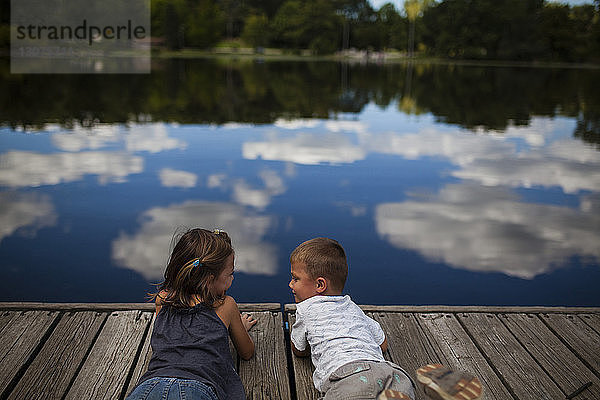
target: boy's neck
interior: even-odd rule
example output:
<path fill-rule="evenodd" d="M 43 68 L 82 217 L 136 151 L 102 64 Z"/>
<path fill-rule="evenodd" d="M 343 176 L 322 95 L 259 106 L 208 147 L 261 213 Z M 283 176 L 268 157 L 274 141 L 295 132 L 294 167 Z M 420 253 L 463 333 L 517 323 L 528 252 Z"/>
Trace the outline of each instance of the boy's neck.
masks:
<path fill-rule="evenodd" d="M 339 291 L 329 290 L 325 290 L 327 291 L 314 295 L 317 296 L 342 296 L 342 293 Z"/>

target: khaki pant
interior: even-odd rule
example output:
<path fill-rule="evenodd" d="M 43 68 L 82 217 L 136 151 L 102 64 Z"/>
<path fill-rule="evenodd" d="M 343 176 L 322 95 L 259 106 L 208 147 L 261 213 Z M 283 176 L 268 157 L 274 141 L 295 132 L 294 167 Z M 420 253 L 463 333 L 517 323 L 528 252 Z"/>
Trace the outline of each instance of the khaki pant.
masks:
<path fill-rule="evenodd" d="M 404 393 L 413 399 L 415 398 L 414 389 L 414 384 L 408 375 L 399 367 L 394 364 L 386 362 L 366 361 L 356 361 L 343 365 L 332 373 L 329 379 L 332 385 L 323 398 L 323 400 L 358 400 L 375 399 L 380 392 L 389 389 L 396 390 Z"/>

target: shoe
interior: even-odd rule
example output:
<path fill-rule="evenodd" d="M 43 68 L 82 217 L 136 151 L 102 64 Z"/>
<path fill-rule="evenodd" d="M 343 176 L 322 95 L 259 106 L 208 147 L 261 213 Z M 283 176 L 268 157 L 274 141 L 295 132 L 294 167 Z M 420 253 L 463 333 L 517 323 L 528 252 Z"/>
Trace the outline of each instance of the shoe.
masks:
<path fill-rule="evenodd" d="M 378 395 L 377 400 L 412 400 L 412 398 L 405 394 L 405 393 L 394 390 L 388 389 L 383 391 Z"/>
<path fill-rule="evenodd" d="M 440 364 L 430 364 L 417 369 L 417 380 L 422 385 L 426 395 L 435 400 L 471 400 L 480 399 L 483 392 L 483 388 L 479 379 L 471 374 L 465 372 L 453 370 Z"/>

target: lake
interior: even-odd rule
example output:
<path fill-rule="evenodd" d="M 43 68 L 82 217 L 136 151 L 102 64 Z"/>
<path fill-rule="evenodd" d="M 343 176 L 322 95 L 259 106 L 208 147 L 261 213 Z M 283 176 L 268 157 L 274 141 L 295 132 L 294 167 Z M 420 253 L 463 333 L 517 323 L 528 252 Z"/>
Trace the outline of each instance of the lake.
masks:
<path fill-rule="evenodd" d="M 361 304 L 536 305 L 600 305 L 600 69 L 521 67 L 444 64 L 377 64 L 213 59 L 154 59 L 150 75 L 10 75 L 8 59 L 0 62 L 0 301 L 97 302 L 141 302 L 162 276 L 173 235 L 188 227 L 222 228 L 232 236 L 236 252 L 236 277 L 229 293 L 239 302 L 294 302 L 289 289 L 289 254 L 300 242 L 320 235 L 337 239 L 346 249 L 350 272 L 345 291 Z"/>

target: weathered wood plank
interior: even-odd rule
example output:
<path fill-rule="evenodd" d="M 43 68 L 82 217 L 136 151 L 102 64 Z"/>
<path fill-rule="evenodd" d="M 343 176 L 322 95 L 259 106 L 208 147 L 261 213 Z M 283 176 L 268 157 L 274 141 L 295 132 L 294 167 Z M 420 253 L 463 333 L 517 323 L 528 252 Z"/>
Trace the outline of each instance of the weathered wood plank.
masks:
<path fill-rule="evenodd" d="M 70 399 L 114 399 L 119 397 L 124 389 L 126 379 L 147 327 L 152 317 L 152 313 L 139 311 L 119 311 L 111 314 L 108 318 L 90 353 L 65 398 Z"/>
<path fill-rule="evenodd" d="M 391 361 L 403 368 L 411 377 L 416 382 L 416 369 L 429 363 L 436 362 L 446 363 L 445 357 L 435 350 L 419 325 L 412 313 L 387 313 L 381 312 L 369 314 L 380 324 L 386 335 L 388 342 L 388 351 L 391 357 Z M 418 398 L 426 398 L 419 384 L 417 386 L 416 394 Z"/>
<path fill-rule="evenodd" d="M 564 315 L 544 314 L 540 317 L 561 338 L 562 338 L 577 356 L 584 361 L 596 376 L 600 376 L 600 334 L 582 319 L 576 315 L 570 314 Z"/>
<path fill-rule="evenodd" d="M 551 399 L 564 398 L 564 394 L 510 332 L 502 322 L 494 314 L 466 313 L 458 317 L 472 338 L 490 361 L 513 395 L 520 399 Z"/>
<path fill-rule="evenodd" d="M 578 316 L 587 324 L 599 334 L 600 334 L 600 314 L 579 314 Z"/>
<path fill-rule="evenodd" d="M 500 319 L 516 337 L 524 348 L 531 354 L 557 384 L 566 395 L 572 393 L 583 385 L 590 381 L 594 384 L 578 396 L 578 400 L 600 399 L 600 381 L 546 326 L 535 314 L 509 314 L 507 315 L 500 315 Z"/>
<path fill-rule="evenodd" d="M 86 312 L 68 313 L 63 316 L 49 338 L 45 342 L 43 348 L 31 364 L 8 398 L 16 400 L 23 399 L 61 399 L 66 392 L 71 381 L 97 334 L 108 314 L 91 311 Z"/>
<path fill-rule="evenodd" d="M 457 306 L 435 305 L 414 306 L 410 305 L 359 305 L 364 312 L 392 312 L 425 313 L 521 313 L 568 313 L 572 314 L 585 313 L 600 313 L 600 307 L 558 307 L 536 306 Z M 296 304 L 284 304 L 284 311 L 295 312 Z"/>
<path fill-rule="evenodd" d="M 26 312 L 14 312 L 12 316 L 8 315 L 4 315 L 5 319 L 8 323 L 4 328 L 0 337 L 0 397 L 8 396 L 9 386 L 13 380 L 29 360 L 36 350 L 42 343 L 47 332 L 53 327 L 53 323 L 59 318 L 59 313 L 55 311 L 28 311 Z"/>
<path fill-rule="evenodd" d="M 513 397 L 497 375 L 453 314 L 443 313 L 444 314 L 433 313 L 429 314 L 419 314 L 417 318 L 420 324 L 424 329 L 437 351 L 443 353 L 443 358 L 447 360 L 447 365 L 453 368 L 469 372 L 477 376 L 481 381 L 484 388 L 485 395 L 487 400 L 498 399 L 509 399 Z"/>
<path fill-rule="evenodd" d="M 0 302 L 0 310 L 49 310 L 72 311 L 84 311 L 88 310 L 99 311 L 123 311 L 132 310 L 155 311 L 155 305 L 152 303 L 50 303 L 28 302 Z M 241 303 L 237 305 L 241 311 L 278 311 L 282 308 L 280 303 Z"/>
<path fill-rule="evenodd" d="M 282 322 L 282 316 L 280 312 L 254 312 L 252 315 L 258 322 L 249 332 L 255 344 L 255 355 L 248 361 L 240 360 L 239 373 L 245 388 L 247 399 L 282 399 L 287 400 L 291 399 L 290 387 L 288 375 L 284 337 Z"/>
<path fill-rule="evenodd" d="M 3 332 L 10 324 L 10 322 L 15 316 L 20 314 L 19 312 L 15 311 L 2 311 L 0 314 L 0 334 L 1 336 Z"/>
<path fill-rule="evenodd" d="M 294 375 L 296 395 L 298 400 L 317 400 L 320 396 L 319 392 L 315 389 L 312 376 L 315 369 L 311 361 L 311 357 L 298 357 L 292 353 L 291 355 Z M 295 313 L 288 313 L 287 316 L 290 333 L 295 320 Z"/>
<path fill-rule="evenodd" d="M 147 371 L 148 366 L 152 353 L 151 343 L 150 343 L 156 316 L 157 315 L 153 314 L 150 325 L 142 346 L 139 358 L 134 368 L 126 393 L 127 396 L 130 392 L 134 389 L 142 375 Z"/>
<path fill-rule="evenodd" d="M 390 346 L 388 346 L 388 349 L 384 352 L 383 353 L 384 358 L 388 361 L 393 362 L 393 358 L 390 352 Z M 371 312 L 365 312 L 366 315 L 375 320 L 377 320 L 376 316 L 375 318 L 375 313 Z M 382 330 L 383 328 L 385 333 L 388 341 L 389 343 L 389 336 L 388 334 L 382 326 Z"/>

